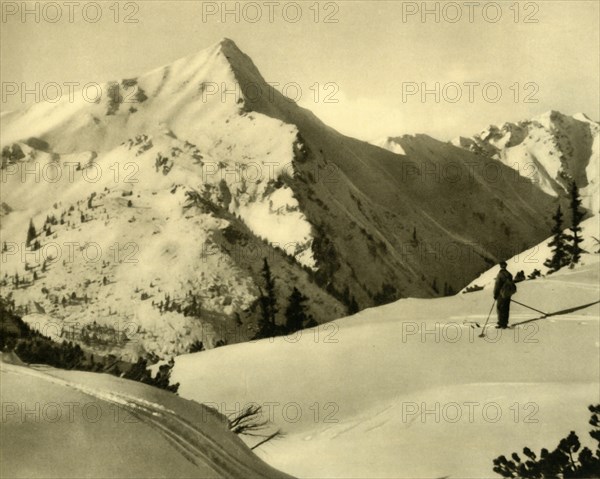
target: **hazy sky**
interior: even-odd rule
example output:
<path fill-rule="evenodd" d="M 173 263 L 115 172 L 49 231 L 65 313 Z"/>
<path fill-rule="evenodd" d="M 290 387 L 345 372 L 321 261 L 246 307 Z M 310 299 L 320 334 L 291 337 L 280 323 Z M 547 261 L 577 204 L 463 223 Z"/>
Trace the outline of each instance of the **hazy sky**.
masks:
<path fill-rule="evenodd" d="M 582 111 L 597 121 L 600 115 L 600 10 L 598 1 L 484 2 L 427 2 L 426 7 L 432 12 L 422 18 L 423 2 L 380 1 L 310 2 L 263 1 L 245 3 L 227 2 L 226 7 L 233 11 L 223 18 L 222 2 L 169 1 L 115 2 L 79 2 L 70 8 L 67 2 L 42 3 L 28 2 L 29 9 L 39 11 L 39 24 L 32 12 L 22 19 L 21 2 L 1 2 L 3 16 L 1 26 L 1 78 L 3 85 L 2 110 L 22 107 L 19 95 L 5 96 L 8 81 L 33 89 L 36 82 L 97 82 L 135 76 L 216 43 L 223 37 L 231 38 L 248 54 L 268 81 L 301 86 L 301 103 L 341 132 L 365 139 L 420 132 L 444 139 L 475 133 L 488 124 L 529 118 L 551 109 L 571 114 Z M 423 85 L 432 92 L 421 98 Z M 293 97 L 297 91 L 290 86 L 286 93 Z M 435 94 L 436 82 L 439 86 L 439 99 Z M 93 24 L 99 12 L 103 16 Z"/>

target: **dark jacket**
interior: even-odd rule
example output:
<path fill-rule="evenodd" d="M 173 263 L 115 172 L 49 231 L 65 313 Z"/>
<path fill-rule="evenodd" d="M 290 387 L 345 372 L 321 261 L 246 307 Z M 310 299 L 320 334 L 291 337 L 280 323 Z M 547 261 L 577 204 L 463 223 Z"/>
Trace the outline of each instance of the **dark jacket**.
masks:
<path fill-rule="evenodd" d="M 504 268 L 501 268 L 496 278 L 494 290 L 493 295 L 494 299 L 498 299 L 503 286 L 508 279 L 512 280 L 513 278 L 512 274 Z"/>

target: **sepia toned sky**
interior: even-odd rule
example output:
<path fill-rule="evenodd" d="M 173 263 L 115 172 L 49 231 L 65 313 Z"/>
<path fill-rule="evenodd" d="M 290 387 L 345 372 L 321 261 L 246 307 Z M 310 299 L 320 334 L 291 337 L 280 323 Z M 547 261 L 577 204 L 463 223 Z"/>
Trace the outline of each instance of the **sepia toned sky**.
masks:
<path fill-rule="evenodd" d="M 376 1 L 301 2 L 269 1 L 237 3 L 181 1 L 93 2 L 83 1 L 72 7 L 58 0 L 53 6 L 27 1 L 31 13 L 22 18 L 22 2 L 2 1 L 1 48 L 2 111 L 23 107 L 20 95 L 6 95 L 5 86 L 9 82 L 33 89 L 36 82 L 99 82 L 135 76 L 215 44 L 223 37 L 231 38 L 254 62 L 267 81 L 294 86 L 286 92 L 308 108 L 340 132 L 367 140 L 390 135 L 423 132 L 444 140 L 477 132 L 489 124 L 530 118 L 553 108 L 568 114 L 583 112 L 596 121 L 600 115 L 600 1 L 570 1 L 426 2 Z M 27 96 L 26 103 L 35 102 L 34 95 Z M 223 5 L 232 12 L 223 15 Z M 423 98 L 423 87 L 430 91 Z"/>

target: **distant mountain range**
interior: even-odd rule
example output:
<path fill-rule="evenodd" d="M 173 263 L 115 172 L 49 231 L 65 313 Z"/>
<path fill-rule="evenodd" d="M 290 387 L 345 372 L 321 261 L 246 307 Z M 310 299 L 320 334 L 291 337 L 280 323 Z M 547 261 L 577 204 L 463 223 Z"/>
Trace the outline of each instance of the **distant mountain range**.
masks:
<path fill-rule="evenodd" d="M 584 201 L 584 205 L 596 215 L 600 208 L 600 193 L 599 189 L 600 123 L 590 120 L 584 113 L 568 116 L 556 111 L 550 111 L 533 119 L 516 123 L 504 123 L 501 127 L 491 126 L 480 133 L 469 138 L 458 137 L 451 143 L 476 153 L 490 156 L 517 170 L 537 183 L 542 190 L 554 196 L 564 195 L 570 181 L 575 181 L 578 185 Z"/>

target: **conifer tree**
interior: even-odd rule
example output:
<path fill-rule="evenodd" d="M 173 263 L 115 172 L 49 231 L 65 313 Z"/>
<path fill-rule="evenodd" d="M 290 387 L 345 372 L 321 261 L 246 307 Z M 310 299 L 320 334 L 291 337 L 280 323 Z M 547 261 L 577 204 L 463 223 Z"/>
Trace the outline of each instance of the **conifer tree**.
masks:
<path fill-rule="evenodd" d="M 289 333 L 293 333 L 299 330 L 303 329 L 305 323 L 308 319 L 307 309 L 305 304 L 309 299 L 301 293 L 295 286 L 289 298 L 289 302 L 285 312 L 287 332 Z"/>
<path fill-rule="evenodd" d="M 349 315 L 356 314 L 358 311 L 359 313 L 360 308 L 357 302 L 355 297 L 352 294 L 351 298 L 350 303 L 348 307 L 348 313 Z"/>
<path fill-rule="evenodd" d="M 569 255 L 568 246 L 566 242 L 567 236 L 563 232 L 563 214 L 560 205 L 559 205 L 554 216 L 552 217 L 554 221 L 554 225 L 552 229 L 553 237 L 551 241 L 547 244 L 552 248 L 552 257 L 545 261 L 544 265 L 549 268 L 549 272 L 553 272 L 557 271 L 569 262 Z"/>
<path fill-rule="evenodd" d="M 261 297 L 259 298 L 261 310 L 261 317 L 259 321 L 259 331 L 257 336 L 261 338 L 271 337 L 275 335 L 276 331 L 276 326 L 275 319 L 277 311 L 275 289 L 275 282 L 266 258 L 264 258 L 262 273 L 265 290 L 261 290 Z"/>
<path fill-rule="evenodd" d="M 585 215 L 585 212 L 580 211 L 581 202 L 581 198 L 579 194 L 579 190 L 575 182 L 572 181 L 569 189 L 571 217 L 571 224 L 570 228 L 571 234 L 567 237 L 571 243 L 569 247 L 571 265 L 578 263 L 583 250 L 581 249 L 580 244 L 583 240 L 580 234 L 582 230 L 580 226 L 581 221 Z"/>
<path fill-rule="evenodd" d="M 27 247 L 29 247 L 34 239 L 36 238 L 37 234 L 36 230 L 33 223 L 32 219 L 30 219 L 30 222 L 27 233 L 26 246 Z"/>

